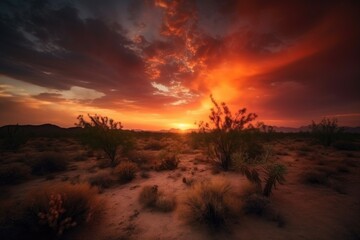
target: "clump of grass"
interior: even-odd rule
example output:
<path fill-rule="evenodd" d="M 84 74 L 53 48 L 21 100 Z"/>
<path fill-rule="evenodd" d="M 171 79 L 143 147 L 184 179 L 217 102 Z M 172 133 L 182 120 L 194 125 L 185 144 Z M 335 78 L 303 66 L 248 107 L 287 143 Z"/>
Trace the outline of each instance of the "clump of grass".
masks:
<path fill-rule="evenodd" d="M 165 212 L 169 212 L 173 211 L 176 205 L 176 202 L 174 197 L 164 195 L 164 193 L 158 190 L 158 186 L 156 185 L 152 185 L 154 186 L 144 186 L 141 191 L 139 197 L 139 203 L 145 207 L 154 209 L 160 211 Z"/>
<path fill-rule="evenodd" d="M 115 168 L 114 172 L 118 179 L 121 183 L 125 183 L 129 182 L 135 178 L 136 176 L 137 169 L 137 165 L 134 163 L 128 161 L 126 162 L 122 162 Z"/>
<path fill-rule="evenodd" d="M 45 175 L 51 173 L 63 171 L 67 169 L 68 165 L 68 161 L 66 155 L 62 154 L 63 153 L 51 152 L 42 152 L 38 157 L 34 159 L 32 163 L 31 162 L 32 173 L 36 175 Z"/>
<path fill-rule="evenodd" d="M 12 163 L 10 164 L 2 165 L 0 169 L 0 185 L 15 184 L 19 183 L 27 179 L 30 175 L 31 169 L 27 166 L 21 163 Z"/>
<path fill-rule="evenodd" d="M 145 144 L 144 149 L 145 150 L 153 150 L 157 151 L 163 149 L 165 146 L 161 141 L 153 139 L 151 139 Z"/>
<path fill-rule="evenodd" d="M 114 183 L 114 178 L 113 180 L 112 176 L 107 173 L 101 173 L 99 174 L 98 174 L 89 178 L 88 181 L 91 186 L 97 186 L 100 190 L 101 191 L 104 189 L 111 187 Z"/>
<path fill-rule="evenodd" d="M 172 170 L 176 169 L 179 163 L 179 161 L 178 157 L 176 153 L 166 152 L 165 152 L 160 155 L 161 160 L 160 165 L 159 163 L 156 167 L 156 170 L 160 171 L 165 170 Z"/>
<path fill-rule="evenodd" d="M 10 214 L 8 213 L 6 218 L 10 217 L 10 219 L 5 219 L 7 223 L 6 230 L 7 239 L 58 239 L 71 230 L 76 227 L 88 224 L 98 219 L 101 212 L 101 205 L 96 193 L 88 184 L 74 185 L 63 183 L 36 191 L 35 190 L 32 194 L 21 200 L 22 206 L 12 210 Z"/>
<path fill-rule="evenodd" d="M 238 216 L 241 207 L 240 201 L 231 190 L 231 187 L 229 183 L 222 179 L 218 179 L 213 181 L 197 183 L 188 192 L 185 199 L 181 214 L 185 221 L 191 224 L 199 224 L 204 225 L 214 230 L 221 228 L 227 225 Z"/>

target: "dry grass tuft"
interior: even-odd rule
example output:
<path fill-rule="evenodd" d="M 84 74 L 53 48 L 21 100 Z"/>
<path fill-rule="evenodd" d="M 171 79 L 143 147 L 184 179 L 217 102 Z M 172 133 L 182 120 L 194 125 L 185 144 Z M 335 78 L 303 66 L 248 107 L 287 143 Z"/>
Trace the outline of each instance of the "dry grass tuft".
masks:
<path fill-rule="evenodd" d="M 111 175 L 108 174 L 110 173 L 100 173 L 96 175 L 89 178 L 88 181 L 91 186 L 97 186 L 101 192 L 104 189 L 108 188 L 114 185 L 115 182 Z"/>
<path fill-rule="evenodd" d="M 54 185 L 48 187 L 34 192 L 21 200 L 22 206 L 14 208 L 5 214 L 5 221 L 7 225 L 2 226 L 7 239 L 58 239 L 71 230 L 80 226 L 88 224 L 98 219 L 101 212 L 101 204 L 95 190 L 90 188 L 88 184 L 73 185 L 66 183 Z"/>
<path fill-rule="evenodd" d="M 230 184 L 226 181 L 222 179 L 218 179 L 207 182 L 196 183 L 187 194 L 182 208 L 180 214 L 184 219 L 187 222 L 191 224 L 201 224 L 215 230 L 228 225 L 233 220 L 239 216 L 241 205 L 240 201 L 231 190 Z"/>
<path fill-rule="evenodd" d="M 129 182 L 135 178 L 136 177 L 136 173 L 138 169 L 136 164 L 128 161 L 126 162 L 122 162 L 115 168 L 114 173 L 118 178 L 118 179 L 121 183 L 125 183 Z"/>
<path fill-rule="evenodd" d="M 43 152 L 36 158 L 32 161 L 31 165 L 32 169 L 32 173 L 36 175 L 45 175 L 51 173 L 63 171 L 67 169 L 68 167 L 68 161 L 67 156 L 61 153 L 53 152 Z"/>
<path fill-rule="evenodd" d="M 154 209 L 160 211 L 165 212 L 169 212 L 173 211 L 176 206 L 176 201 L 174 197 L 164 195 L 164 193 L 158 190 L 158 186 L 156 185 L 152 185 L 154 186 L 144 186 L 141 191 L 139 197 L 139 203 L 145 207 Z"/>
<path fill-rule="evenodd" d="M 161 160 L 160 165 L 159 163 L 156 167 L 156 170 L 160 171 L 165 170 L 172 170 L 176 169 L 179 163 L 179 161 L 178 157 L 176 153 L 166 152 L 165 152 L 160 155 Z"/>

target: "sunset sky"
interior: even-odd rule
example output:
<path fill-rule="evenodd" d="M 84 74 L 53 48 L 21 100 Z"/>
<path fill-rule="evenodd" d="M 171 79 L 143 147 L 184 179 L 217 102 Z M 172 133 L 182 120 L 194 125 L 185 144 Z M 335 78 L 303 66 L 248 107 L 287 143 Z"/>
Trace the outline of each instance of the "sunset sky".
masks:
<path fill-rule="evenodd" d="M 207 119 L 211 106 L 210 93 L 220 102 L 225 101 L 234 111 L 243 107 L 259 115 L 259 119 L 269 125 L 297 127 L 309 124 L 311 120 L 319 120 L 324 117 L 337 117 L 341 125 L 360 126 L 360 23 L 359 4 L 354 1 L 278 1 L 197 0 L 192 1 L 140 0 L 78 0 L 34 0 L 1 0 L 0 5 L 0 126 L 8 124 L 36 124 L 51 123 L 66 127 L 74 126 L 78 114 L 97 113 L 111 117 L 122 122 L 125 128 L 156 130 L 174 128 L 195 128 L 194 122 Z"/>

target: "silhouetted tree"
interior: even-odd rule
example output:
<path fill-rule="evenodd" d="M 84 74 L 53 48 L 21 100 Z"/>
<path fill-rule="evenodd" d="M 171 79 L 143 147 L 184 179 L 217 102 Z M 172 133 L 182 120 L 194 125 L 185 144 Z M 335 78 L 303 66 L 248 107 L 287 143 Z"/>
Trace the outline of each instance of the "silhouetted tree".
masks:
<path fill-rule="evenodd" d="M 210 121 L 208 122 L 200 122 L 199 127 L 200 132 L 207 133 L 208 137 L 209 149 L 210 153 L 214 158 L 215 161 L 219 162 L 222 168 L 226 171 L 231 167 L 232 161 L 232 154 L 240 147 L 241 143 L 241 138 L 240 134 L 245 130 L 255 128 L 251 123 L 258 116 L 254 113 L 246 113 L 246 108 L 239 109 L 234 116 L 228 107 L 225 103 L 218 104 L 215 100 L 212 95 L 210 97 L 213 104 L 214 104 L 214 108 L 211 109 L 211 113 L 209 117 Z"/>
<path fill-rule="evenodd" d="M 309 126 L 311 130 L 312 135 L 321 143 L 326 146 L 330 146 L 334 141 L 339 136 L 343 129 L 338 126 L 338 122 L 336 118 L 331 119 L 329 118 L 324 118 L 318 123 L 312 121 L 312 124 Z"/>
<path fill-rule="evenodd" d="M 111 165 L 113 168 L 116 164 L 116 157 L 117 151 L 119 146 L 126 150 L 131 144 L 130 140 L 126 133 L 122 130 L 123 128 L 121 122 L 117 122 L 110 118 L 95 114 L 96 115 L 92 115 L 88 114 L 89 120 L 86 120 L 81 114 L 77 118 L 79 122 L 75 125 L 79 127 L 84 128 L 85 132 L 85 136 L 83 136 L 83 141 L 92 147 L 102 149 L 111 161 Z"/>

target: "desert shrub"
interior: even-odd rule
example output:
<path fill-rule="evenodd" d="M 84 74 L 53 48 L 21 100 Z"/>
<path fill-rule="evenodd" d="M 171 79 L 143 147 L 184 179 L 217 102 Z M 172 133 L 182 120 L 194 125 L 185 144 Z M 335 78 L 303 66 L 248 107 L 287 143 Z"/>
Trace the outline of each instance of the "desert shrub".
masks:
<path fill-rule="evenodd" d="M 67 156 L 61 153 L 53 152 L 43 152 L 34 159 L 31 163 L 32 173 L 36 175 L 45 175 L 45 174 L 57 172 L 66 170 L 68 166 L 68 161 Z"/>
<path fill-rule="evenodd" d="M 263 191 L 264 196 L 269 197 L 272 191 L 272 188 L 277 186 L 276 185 L 277 183 L 282 184 L 286 181 L 285 180 L 284 176 L 286 172 L 286 168 L 284 165 L 280 164 L 273 164 L 266 167 L 265 172 L 266 177 L 265 178 L 265 185 Z"/>
<path fill-rule="evenodd" d="M 171 196 L 167 196 L 163 194 L 160 192 L 157 199 L 155 203 L 155 209 L 162 212 L 169 212 L 173 211 L 176 205 L 176 203 L 175 198 Z"/>
<path fill-rule="evenodd" d="M 141 191 L 138 199 L 141 205 L 148 208 L 151 208 L 158 211 L 165 212 L 169 212 L 173 211 L 176 205 L 175 197 L 171 196 L 166 196 L 163 192 L 159 191 L 157 184 L 152 186 L 144 186 Z"/>
<path fill-rule="evenodd" d="M 156 167 L 156 169 L 160 171 L 165 170 L 172 170 L 176 169 L 179 163 L 178 155 L 176 153 L 167 151 L 166 152 L 162 152 L 159 157 L 160 157 L 160 162 Z"/>
<path fill-rule="evenodd" d="M 154 186 L 144 186 L 141 191 L 139 197 L 139 201 L 143 206 L 148 207 L 154 207 L 156 206 L 156 202 L 158 198 L 159 193 L 158 190 L 158 186 L 156 185 L 152 185 Z"/>
<path fill-rule="evenodd" d="M 200 132 L 205 133 L 205 140 L 207 143 L 209 156 L 216 162 L 226 171 L 232 166 L 232 154 L 241 146 L 243 134 L 247 130 L 253 129 L 253 125 L 249 124 L 258 116 L 253 113 L 246 114 L 246 108 L 241 109 L 233 116 L 228 106 L 224 103 L 218 104 L 211 95 L 211 100 L 214 105 L 209 116 L 210 122 L 200 122 L 199 127 Z"/>
<path fill-rule="evenodd" d="M 58 239 L 68 232 L 72 229 L 89 223 L 97 219 L 101 211 L 101 205 L 95 191 L 86 184 L 77 185 L 65 184 L 63 183 L 35 191 L 25 198 L 21 200 L 21 207 L 17 206 L 18 207 L 8 214 L 7 213 L 6 226 L 3 226 L 7 237 L 2 239 Z"/>
<path fill-rule="evenodd" d="M 154 139 L 149 139 L 145 145 L 144 148 L 144 150 L 160 150 L 164 148 L 165 146 L 166 145 L 162 142 L 158 140 Z"/>
<path fill-rule="evenodd" d="M 134 163 L 127 161 L 126 162 L 122 162 L 115 168 L 114 172 L 120 182 L 124 183 L 129 182 L 136 177 L 137 167 L 138 166 Z"/>
<path fill-rule="evenodd" d="M 351 151 L 355 151 L 360 150 L 360 145 L 349 141 L 338 141 L 333 144 L 333 145 L 336 149 L 340 150 Z"/>
<path fill-rule="evenodd" d="M 325 146 L 330 146 L 339 136 L 342 131 L 342 130 L 338 125 L 337 119 L 324 118 L 318 123 L 312 121 L 312 124 L 309 126 L 311 130 L 311 133 L 315 139 L 317 139 L 319 142 Z"/>
<path fill-rule="evenodd" d="M 269 199 L 261 195 L 255 194 L 253 194 L 249 196 L 244 200 L 244 204 L 243 209 L 246 214 L 253 214 L 258 215 L 260 216 L 264 214 L 270 202 Z"/>
<path fill-rule="evenodd" d="M 188 223 L 205 225 L 211 229 L 218 229 L 227 225 L 238 216 L 241 205 L 237 197 L 232 193 L 230 184 L 222 179 L 218 179 L 215 181 L 204 182 L 195 184 L 189 191 L 186 196 L 182 210 L 181 215 Z"/>
<path fill-rule="evenodd" d="M 4 149 L 14 151 L 18 150 L 20 146 L 21 146 L 27 142 L 29 138 L 28 134 L 17 124 L 18 125 L 10 125 L 5 127 L 2 138 L 3 138 L 3 145 Z"/>
<path fill-rule="evenodd" d="M 93 148 L 103 150 L 111 162 L 111 166 L 114 167 L 117 165 L 116 158 L 117 152 L 119 147 L 121 147 L 122 152 L 125 153 L 129 151 L 133 148 L 133 143 L 130 138 L 129 133 L 121 129 L 123 128 L 120 122 L 117 122 L 112 119 L 98 115 L 97 114 L 93 115 L 88 114 L 90 121 L 88 121 L 81 115 L 78 116 L 78 122 L 76 125 L 84 129 L 84 131 L 81 139 L 83 143 L 87 144 Z"/>
<path fill-rule="evenodd" d="M 13 184 L 19 183 L 27 179 L 30 175 L 31 171 L 30 167 L 27 166 L 21 163 L 13 163 L 11 164 L 5 164 L 1 166 L 0 171 L 0 185 Z"/>
<path fill-rule="evenodd" d="M 88 181 L 91 186 L 96 186 L 100 188 L 100 190 L 111 187 L 114 183 L 114 178 L 113 180 L 112 176 L 107 173 L 102 173 L 98 174 L 89 178 Z"/>

